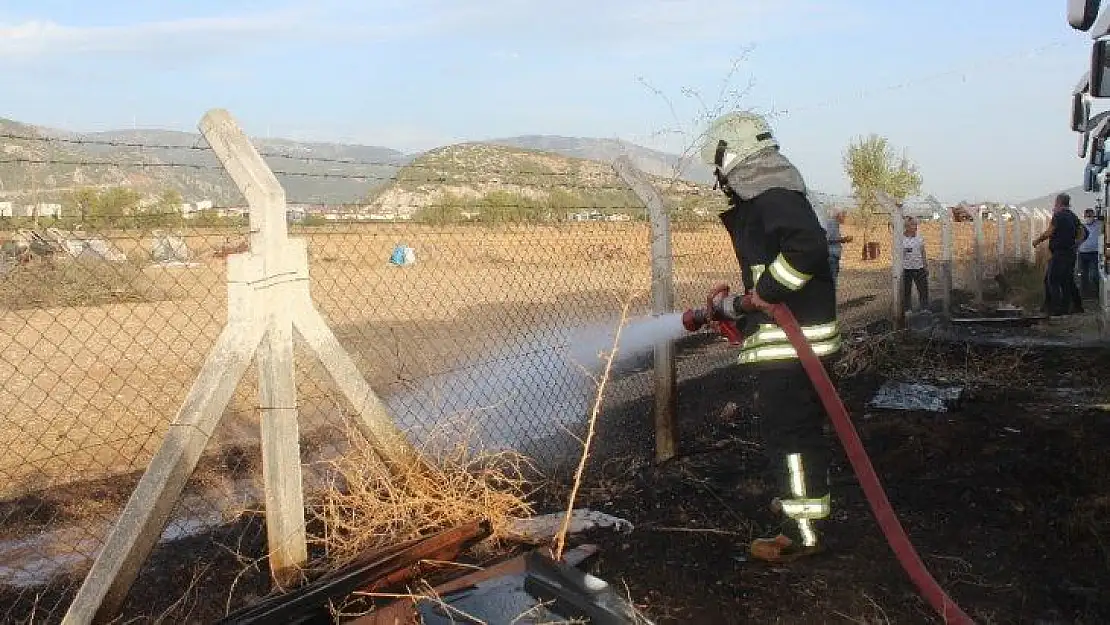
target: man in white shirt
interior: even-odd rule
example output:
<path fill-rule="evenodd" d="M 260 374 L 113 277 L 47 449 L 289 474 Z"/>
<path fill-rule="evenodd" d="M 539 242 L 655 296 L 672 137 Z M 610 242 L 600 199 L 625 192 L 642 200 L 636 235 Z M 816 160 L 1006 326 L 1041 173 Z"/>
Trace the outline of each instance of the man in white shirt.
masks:
<path fill-rule="evenodd" d="M 911 310 L 911 301 L 912 287 L 916 285 L 921 310 L 927 310 L 929 301 L 928 294 L 927 260 L 923 238 L 918 233 L 918 223 L 914 217 L 906 217 L 903 244 L 903 272 L 902 276 L 903 294 L 903 307 L 907 310 Z"/>
<path fill-rule="evenodd" d="M 1100 280 L 1098 268 L 1099 238 L 1101 223 L 1097 220 L 1093 209 L 1085 209 L 1083 224 L 1087 232 L 1086 237 L 1078 246 L 1078 257 L 1080 269 L 1080 290 L 1088 296 L 1092 296 L 1097 293 Z"/>

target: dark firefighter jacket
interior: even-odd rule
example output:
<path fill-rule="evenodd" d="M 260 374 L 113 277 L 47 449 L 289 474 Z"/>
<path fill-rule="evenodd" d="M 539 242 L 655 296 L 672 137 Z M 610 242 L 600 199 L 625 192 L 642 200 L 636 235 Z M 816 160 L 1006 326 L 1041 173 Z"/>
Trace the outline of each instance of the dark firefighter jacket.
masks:
<path fill-rule="evenodd" d="M 783 303 L 793 312 L 816 354 L 823 359 L 836 353 L 840 348 L 841 338 L 837 322 L 835 286 L 830 270 L 826 235 L 810 203 L 803 193 L 781 188 L 772 188 L 748 200 L 733 195 L 730 199 L 730 208 L 719 216 L 730 234 L 741 269 L 745 290 L 753 290 L 768 303 Z M 759 312 L 749 315 L 743 331 L 745 337 L 739 358 L 740 363 L 773 362 L 795 360 L 798 356 L 784 334 L 766 314 Z"/>

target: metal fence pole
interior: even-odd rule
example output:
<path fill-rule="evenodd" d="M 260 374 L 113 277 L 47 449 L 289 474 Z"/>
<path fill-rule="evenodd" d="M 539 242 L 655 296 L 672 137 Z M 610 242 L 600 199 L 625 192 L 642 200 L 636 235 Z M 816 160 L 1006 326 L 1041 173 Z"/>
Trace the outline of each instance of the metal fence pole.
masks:
<path fill-rule="evenodd" d="M 652 312 L 656 315 L 673 313 L 675 298 L 673 261 L 670 224 L 662 196 L 627 157 L 622 156 L 615 161 L 614 168 L 622 180 L 628 185 L 647 208 L 651 226 L 652 300 Z M 677 444 L 675 417 L 677 410 L 677 387 L 674 346 L 670 340 L 657 343 L 654 347 L 654 375 L 655 459 L 657 463 L 666 462 L 675 456 Z"/>

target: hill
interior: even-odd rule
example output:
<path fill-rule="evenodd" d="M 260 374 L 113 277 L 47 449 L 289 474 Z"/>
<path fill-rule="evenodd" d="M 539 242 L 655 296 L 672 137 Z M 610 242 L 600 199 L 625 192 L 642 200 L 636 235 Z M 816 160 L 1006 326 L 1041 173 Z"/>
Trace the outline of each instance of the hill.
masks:
<path fill-rule="evenodd" d="M 549 152 L 572 157 L 606 162 L 610 162 L 623 155 L 627 155 L 638 168 L 647 173 L 665 178 L 673 178 L 677 171 L 680 179 L 706 184 L 713 184 L 712 172 L 693 157 L 682 158 L 678 155 L 662 152 L 616 139 L 608 139 L 538 135 L 526 135 L 514 137 L 489 140 L 490 144 Z"/>
<path fill-rule="evenodd" d="M 618 140 L 540 135 L 526 135 L 451 146 L 416 155 L 384 147 L 260 138 L 251 138 L 285 188 L 291 203 L 339 204 L 379 197 L 389 187 L 395 200 L 400 192 L 415 192 L 411 187 L 420 177 L 410 170 L 404 183 L 393 185 L 392 177 L 419 156 L 425 168 L 438 168 L 454 181 L 459 165 L 447 162 L 456 156 L 468 161 L 470 173 L 462 185 L 478 193 L 460 190 L 463 196 L 480 197 L 492 188 L 481 180 L 504 169 L 526 183 L 528 168 L 545 168 L 548 181 L 556 170 L 579 180 L 569 186 L 589 185 L 598 176 L 612 178 L 611 186 L 617 184 L 608 163 L 625 154 L 640 168 L 665 183 L 675 176 L 676 167 L 681 181 L 710 184 L 712 175 L 696 161 Z M 77 133 L 0 119 L 0 199 L 21 202 L 58 201 L 77 188 L 126 186 L 151 197 L 171 188 L 179 192 L 187 203 L 210 199 L 218 205 L 240 205 L 244 201 L 199 134 L 164 130 L 120 130 L 90 133 Z M 595 187 L 590 205 L 607 203 Z M 581 193 L 555 196 L 563 205 Z M 498 149 L 481 151 L 480 144 Z M 537 187 L 538 179 L 523 186 Z M 433 180 L 423 180 L 425 188 Z"/>
<path fill-rule="evenodd" d="M 244 201 L 199 134 L 159 130 L 112 131 L 82 134 L 32 126 L 0 118 L 0 199 L 23 201 L 56 199 L 80 187 L 128 186 L 144 194 L 156 194 L 170 188 L 179 191 L 187 202 L 209 199 L 219 205 L 236 205 Z M 390 148 L 251 138 L 282 183 L 291 202 L 332 203 L 358 201 L 387 182 L 411 157 Z"/>
<path fill-rule="evenodd" d="M 609 163 L 547 152 L 483 143 L 465 143 L 442 148 L 425 153 L 401 169 L 392 184 L 380 190 L 371 201 L 371 209 L 377 213 L 428 221 L 455 221 L 472 217 L 486 221 L 563 219 L 574 212 L 642 217 L 643 205 L 619 178 Z M 683 180 L 674 181 L 660 176 L 651 176 L 674 210 L 694 213 L 721 201 L 721 196 L 707 186 Z"/>

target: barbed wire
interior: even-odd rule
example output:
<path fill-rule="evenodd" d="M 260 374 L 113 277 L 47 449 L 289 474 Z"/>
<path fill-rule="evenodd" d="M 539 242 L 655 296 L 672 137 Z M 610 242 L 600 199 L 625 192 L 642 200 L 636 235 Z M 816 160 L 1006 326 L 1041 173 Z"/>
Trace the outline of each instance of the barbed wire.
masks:
<path fill-rule="evenodd" d="M 166 162 L 124 162 L 104 160 L 52 158 L 8 157 L 0 159 L 0 165 L 9 164 L 32 165 L 56 165 L 76 167 L 109 167 L 139 169 L 171 169 L 175 168 L 225 172 L 224 166 L 217 164 Z M 422 177 L 415 179 L 407 179 L 402 177 L 351 173 L 327 172 L 303 172 L 278 169 L 271 169 L 273 173 L 278 176 L 319 179 L 350 180 L 382 182 L 398 181 L 417 183 L 439 183 L 458 182 L 458 177 L 443 175 L 436 177 Z M 551 182 L 539 183 L 529 181 L 528 186 L 542 188 L 575 188 L 599 191 L 629 191 L 629 187 L 621 185 L 589 184 L 582 182 L 574 184 Z M 491 175 L 510 174 L 520 176 L 530 176 L 534 173 L 511 169 L 474 168 L 473 171 Z M 581 175 L 574 172 L 546 172 L 546 175 L 558 175 L 568 177 Z M 458 173 L 470 173 L 459 168 Z"/>
<path fill-rule="evenodd" d="M 442 166 L 432 163 L 423 163 L 416 159 L 434 154 L 438 150 L 462 146 L 478 146 L 500 148 L 529 152 L 544 153 L 539 150 L 533 150 L 502 144 L 477 141 L 450 145 L 411 155 L 411 158 L 392 161 L 380 161 L 330 157 L 298 155 L 264 150 L 258 150 L 260 157 L 300 161 L 306 164 L 325 164 L 359 166 L 365 167 L 440 171 Z M 163 150 L 185 150 L 205 152 L 212 152 L 211 147 L 206 145 L 170 144 L 161 144 L 79 138 L 65 138 L 45 136 L 34 136 L 0 131 L 0 139 L 106 147 Z M 581 172 L 517 169 L 513 169 L 513 173 L 532 176 L 558 176 L 581 175 Z M 480 167 L 468 168 L 458 163 L 451 163 L 451 168 L 460 171 L 486 172 L 488 168 Z M 188 166 L 200 168 L 201 164 L 185 164 Z M 203 167 L 218 168 L 212 164 Z"/>

